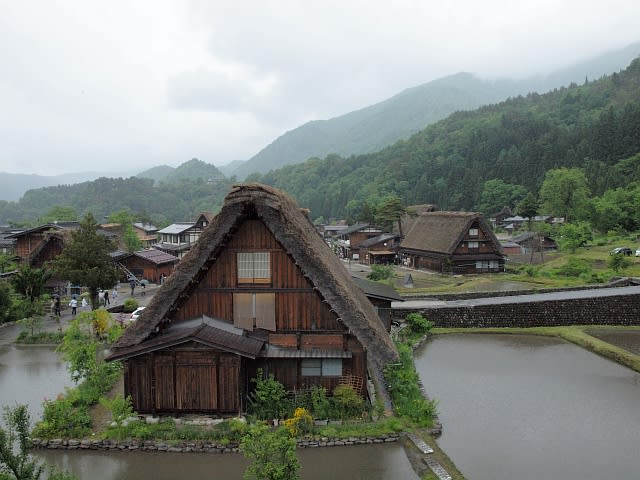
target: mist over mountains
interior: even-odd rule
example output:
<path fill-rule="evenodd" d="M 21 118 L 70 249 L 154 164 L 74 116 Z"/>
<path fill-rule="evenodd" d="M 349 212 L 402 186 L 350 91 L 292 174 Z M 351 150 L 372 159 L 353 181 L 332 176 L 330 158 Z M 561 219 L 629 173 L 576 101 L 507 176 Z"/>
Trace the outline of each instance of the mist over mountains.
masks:
<path fill-rule="evenodd" d="M 415 133 L 455 112 L 472 110 L 481 106 L 496 103 L 511 97 L 532 92 L 541 93 L 573 83 L 582 83 L 625 68 L 640 52 L 640 41 L 622 49 L 614 51 L 554 72 L 546 76 L 521 79 L 482 79 L 470 73 L 458 73 L 407 89 L 384 101 L 331 119 L 311 121 L 282 135 L 247 161 L 237 161 L 218 167 L 208 164 L 203 170 L 201 165 L 195 170 L 204 180 L 235 176 L 241 181 L 253 173 L 265 173 L 283 166 L 303 162 L 312 157 L 323 158 L 332 153 L 345 156 L 376 152 L 399 140 L 408 138 Z M 71 185 L 103 177 L 114 178 L 136 176 L 153 179 L 158 182 L 182 175 L 189 178 L 195 173 L 183 164 L 178 168 L 162 165 L 140 172 L 81 172 L 56 176 L 25 175 L 0 172 L 0 200 L 16 201 L 30 189 L 61 185 Z"/>

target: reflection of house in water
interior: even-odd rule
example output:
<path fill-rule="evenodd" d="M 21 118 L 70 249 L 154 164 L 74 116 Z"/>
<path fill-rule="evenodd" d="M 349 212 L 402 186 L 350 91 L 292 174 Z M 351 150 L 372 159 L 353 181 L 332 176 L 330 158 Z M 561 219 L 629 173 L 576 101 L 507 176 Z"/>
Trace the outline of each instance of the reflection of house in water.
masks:
<path fill-rule="evenodd" d="M 211 414 L 236 414 L 244 411 L 258 370 L 271 374 L 291 392 L 322 386 L 331 391 L 339 384 L 350 384 L 362 395 L 367 397 L 368 372 L 386 401 L 382 368 L 387 363 L 398 359 L 395 347 L 374 308 L 306 216 L 289 197 L 271 187 L 255 184 L 237 185 L 227 196 L 220 212 L 156 294 L 135 324 L 128 328 L 115 346 L 110 359 L 125 360 L 125 395 L 132 395 L 134 410 L 144 413 L 201 412 Z"/>

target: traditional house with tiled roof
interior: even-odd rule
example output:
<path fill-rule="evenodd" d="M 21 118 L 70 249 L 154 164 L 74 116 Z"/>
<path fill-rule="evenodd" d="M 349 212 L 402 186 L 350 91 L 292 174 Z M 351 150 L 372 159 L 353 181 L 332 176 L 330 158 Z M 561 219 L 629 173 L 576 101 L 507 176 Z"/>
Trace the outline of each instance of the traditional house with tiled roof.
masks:
<path fill-rule="evenodd" d="M 480 213 L 440 211 L 424 213 L 416 216 L 407 216 L 401 221 L 404 235 L 399 248 L 399 253 L 405 265 L 415 268 L 432 270 L 444 273 L 474 273 L 495 272 L 504 271 L 504 259 L 500 244 L 488 224 Z"/>
<path fill-rule="evenodd" d="M 172 273 L 179 261 L 177 257 L 162 251 L 155 249 L 146 249 L 123 255 L 117 256 L 117 262 L 124 267 L 123 272 L 127 273 L 121 279 L 122 283 L 129 281 L 128 275 L 132 274 L 140 280 L 145 279 L 153 283 L 160 283 L 163 276 L 166 278 Z"/>
<path fill-rule="evenodd" d="M 150 248 L 157 243 L 158 239 L 158 229 L 155 225 L 139 222 L 135 222 L 137 223 L 133 223 L 133 229 L 136 235 L 141 242 L 143 248 Z"/>
<path fill-rule="evenodd" d="M 359 262 L 362 264 L 393 264 L 395 263 L 400 237 L 398 234 L 390 233 L 385 233 L 363 241 L 356 246 L 359 253 Z"/>
<path fill-rule="evenodd" d="M 213 214 L 208 212 L 201 212 L 195 222 L 178 222 L 158 231 L 158 242 L 153 247 L 157 249 L 173 255 L 180 259 L 187 253 L 198 240 L 202 232 L 211 222 L 213 218 Z"/>
<path fill-rule="evenodd" d="M 6 239 L 15 239 L 15 252 L 18 258 L 19 263 L 23 264 L 27 264 L 35 268 L 42 268 L 46 262 L 55 259 L 62 251 L 65 240 L 71 230 L 78 228 L 79 224 L 76 222 L 71 223 L 67 222 L 64 225 L 56 223 L 50 223 L 22 231 L 7 235 Z"/>
<path fill-rule="evenodd" d="M 346 269 L 317 232 L 308 218 L 288 196 L 273 188 L 257 184 L 236 185 L 227 196 L 222 209 L 157 293 L 135 324 L 128 328 L 116 344 L 109 359 L 125 361 L 125 395 L 131 395 L 134 409 L 139 412 L 166 413 L 199 412 L 210 414 L 236 414 L 244 411 L 258 371 L 272 375 L 290 391 L 322 386 L 331 391 L 340 383 L 350 384 L 365 397 L 368 375 L 374 381 L 385 404 L 389 406 L 382 373 L 384 364 L 398 360 L 397 351 L 371 303 L 354 283 Z"/>

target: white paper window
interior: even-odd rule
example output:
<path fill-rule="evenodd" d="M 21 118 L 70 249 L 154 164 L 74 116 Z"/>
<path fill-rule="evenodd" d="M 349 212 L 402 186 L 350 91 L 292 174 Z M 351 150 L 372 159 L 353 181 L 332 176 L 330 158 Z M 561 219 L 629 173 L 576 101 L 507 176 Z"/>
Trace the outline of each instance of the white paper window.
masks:
<path fill-rule="evenodd" d="M 260 328 L 272 331 L 276 331 L 275 310 L 275 293 L 238 293 L 233 295 L 234 301 L 234 324 L 236 327 L 251 331 L 255 328 Z"/>
<path fill-rule="evenodd" d="M 267 283 L 271 281 L 270 252 L 239 252 L 237 256 L 238 283 Z"/>
<path fill-rule="evenodd" d="M 469 241 L 468 244 L 468 248 L 472 249 L 476 249 L 479 248 L 479 242 L 477 241 Z"/>
<path fill-rule="evenodd" d="M 322 359 L 303 359 L 301 365 L 301 376 L 322 376 Z"/>
<path fill-rule="evenodd" d="M 472 237 L 476 237 L 479 235 L 479 231 L 478 228 L 470 228 L 469 231 L 469 236 Z"/>

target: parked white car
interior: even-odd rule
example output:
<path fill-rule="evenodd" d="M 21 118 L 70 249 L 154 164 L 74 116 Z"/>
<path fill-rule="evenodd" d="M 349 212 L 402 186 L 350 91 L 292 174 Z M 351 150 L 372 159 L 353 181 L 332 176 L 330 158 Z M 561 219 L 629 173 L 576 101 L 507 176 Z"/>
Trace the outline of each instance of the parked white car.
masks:
<path fill-rule="evenodd" d="M 130 317 L 129 318 L 129 323 L 135 322 L 138 318 L 142 312 L 145 308 L 144 305 L 143 307 L 139 307 L 131 313 Z"/>
<path fill-rule="evenodd" d="M 636 248 L 635 255 L 636 257 L 640 257 L 640 248 L 638 248 L 637 250 Z"/>

